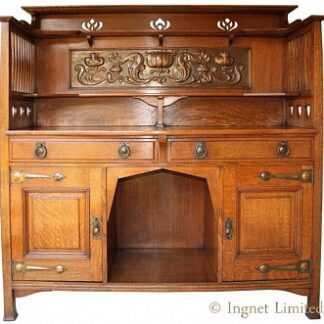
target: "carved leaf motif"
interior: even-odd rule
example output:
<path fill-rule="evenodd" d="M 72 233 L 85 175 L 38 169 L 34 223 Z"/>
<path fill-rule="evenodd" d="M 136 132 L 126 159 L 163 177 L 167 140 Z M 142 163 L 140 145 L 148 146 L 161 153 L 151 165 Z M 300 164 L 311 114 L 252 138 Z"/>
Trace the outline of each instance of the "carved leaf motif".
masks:
<path fill-rule="evenodd" d="M 105 59 L 98 54 L 100 53 L 93 52 L 89 54 L 89 56 L 84 59 L 84 64 L 80 64 L 76 65 L 74 69 L 78 74 L 77 76 L 78 82 L 82 84 L 95 85 L 99 84 L 105 81 L 106 77 L 100 75 L 106 72 L 106 68 L 101 66 L 105 63 Z"/>
<path fill-rule="evenodd" d="M 171 22 L 168 20 L 164 20 L 161 18 L 156 19 L 158 20 L 151 20 L 149 24 L 152 29 L 162 31 L 162 30 L 166 30 L 171 26 Z"/>
<path fill-rule="evenodd" d="M 234 21 L 233 21 L 229 18 L 224 18 L 226 19 L 217 22 L 217 27 L 222 30 L 228 32 L 229 32 L 238 28 L 238 22 Z"/>
<path fill-rule="evenodd" d="M 103 50 L 95 52 L 87 51 L 73 51 L 72 54 L 73 69 L 72 74 L 72 87 L 87 86 L 91 86 L 112 87 L 130 85 L 136 86 L 149 85 L 149 86 L 188 85 L 211 84 L 216 85 L 234 85 L 249 86 L 248 72 L 245 66 L 249 61 L 248 59 L 249 53 L 247 49 L 216 50 L 206 49 L 202 50 L 192 49 L 178 49 L 158 50 L 140 50 L 136 51 L 118 50 L 113 51 Z M 244 64 L 236 61 L 241 58 Z"/>
<path fill-rule="evenodd" d="M 82 29 L 86 31 L 97 31 L 103 28 L 103 23 L 102 21 L 98 21 L 93 18 L 92 18 L 87 21 L 82 22 L 81 25 Z"/>

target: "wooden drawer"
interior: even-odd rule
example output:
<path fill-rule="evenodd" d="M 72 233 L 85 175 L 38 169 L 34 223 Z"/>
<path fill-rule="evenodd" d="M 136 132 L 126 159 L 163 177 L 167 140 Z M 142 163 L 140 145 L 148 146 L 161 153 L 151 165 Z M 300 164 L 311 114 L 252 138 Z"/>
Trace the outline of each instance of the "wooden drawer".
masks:
<path fill-rule="evenodd" d="M 198 139 L 187 140 L 183 139 L 171 139 L 169 142 L 169 161 L 186 161 L 195 160 L 199 161 L 206 160 L 208 161 L 230 159 L 236 159 L 240 160 L 245 159 L 286 159 L 290 160 L 295 159 L 312 159 L 312 139 L 308 138 L 298 139 L 255 139 L 251 140 L 247 139 L 243 140 L 223 139 L 211 139 L 202 138 Z M 279 151 L 281 147 L 281 156 Z"/>
<path fill-rule="evenodd" d="M 154 160 L 156 155 L 155 152 L 156 149 L 155 140 L 116 139 L 112 140 L 90 140 L 82 139 L 78 140 L 70 139 L 72 140 L 50 139 L 43 140 L 17 139 L 11 139 L 10 144 L 10 155 L 11 161 L 70 161 L 80 160 L 85 161 L 110 161 L 121 162 Z M 36 158 L 35 153 L 38 146 L 45 147 L 45 154 L 40 154 Z"/>

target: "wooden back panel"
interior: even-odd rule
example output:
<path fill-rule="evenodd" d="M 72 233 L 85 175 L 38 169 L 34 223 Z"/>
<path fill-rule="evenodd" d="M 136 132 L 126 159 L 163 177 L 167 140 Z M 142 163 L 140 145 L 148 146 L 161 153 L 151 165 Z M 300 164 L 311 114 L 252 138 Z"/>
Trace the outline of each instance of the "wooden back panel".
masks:
<path fill-rule="evenodd" d="M 208 192 L 205 180 L 185 175 L 181 175 L 163 171 L 155 173 L 146 174 L 120 180 L 118 184 L 115 196 L 115 214 L 110 217 L 116 217 L 116 246 L 121 249 L 130 248 L 201 248 L 205 246 L 204 237 L 204 197 Z"/>
<path fill-rule="evenodd" d="M 155 125 L 156 119 L 156 109 L 137 99 L 112 97 L 113 98 L 84 98 L 80 99 L 76 98 L 44 99 L 36 100 L 37 118 L 37 125 L 41 127 L 58 126 L 107 126 L 111 125 L 130 126 L 135 125 L 142 126 L 146 125 L 151 126 Z"/>
<path fill-rule="evenodd" d="M 311 32 L 306 32 L 301 34 L 298 34 L 287 42 L 287 68 L 286 87 L 288 92 L 305 92 L 311 90 L 312 64 L 311 54 L 312 52 L 312 36 Z"/>
<path fill-rule="evenodd" d="M 178 125 L 185 126 L 233 126 L 237 125 L 244 126 L 281 126 L 284 122 L 284 99 L 276 98 L 238 98 L 188 97 L 164 108 L 164 117 L 163 119 L 165 126 L 174 126 Z M 81 98 L 39 99 L 35 100 L 35 108 L 37 112 L 37 126 L 42 127 L 63 126 L 154 126 L 157 121 L 157 109 L 147 104 L 140 100 L 132 98 L 109 97 L 111 98 Z"/>
<path fill-rule="evenodd" d="M 39 39 L 36 43 L 36 48 L 37 62 L 36 67 L 37 89 L 37 93 L 65 93 L 88 92 L 98 89 L 98 85 L 94 85 L 86 89 L 71 89 L 71 50 L 88 50 L 89 48 L 86 39 L 78 38 L 70 38 L 66 40 L 58 39 Z M 251 88 L 242 90 L 244 92 L 256 92 L 277 93 L 283 91 L 283 59 L 284 41 L 280 38 L 267 38 L 243 37 L 234 40 L 233 47 L 251 49 L 251 61 L 248 68 L 251 81 Z M 92 51 L 95 52 L 101 49 L 111 50 L 113 54 L 119 49 L 134 49 L 145 48 L 150 49 L 155 48 L 159 45 L 158 41 L 158 37 L 114 37 L 94 38 Z M 205 48 L 207 49 L 224 47 L 228 49 L 228 38 L 206 37 L 207 36 L 198 37 L 164 37 L 163 50 L 167 50 L 170 48 L 187 48 L 190 53 L 190 50 Z M 210 83 L 203 83 L 190 87 L 197 95 L 201 89 L 211 87 Z M 135 88 L 139 93 L 148 86 L 139 85 Z M 189 88 L 184 83 L 182 86 L 176 84 L 171 87 L 175 87 L 184 89 Z M 122 86 L 118 89 L 127 90 L 127 84 Z M 224 88 L 214 91 L 224 92 Z M 103 92 L 112 91 L 104 88 Z M 236 85 L 230 87 L 235 89 Z M 41 55 L 45 52 L 48 55 Z"/>

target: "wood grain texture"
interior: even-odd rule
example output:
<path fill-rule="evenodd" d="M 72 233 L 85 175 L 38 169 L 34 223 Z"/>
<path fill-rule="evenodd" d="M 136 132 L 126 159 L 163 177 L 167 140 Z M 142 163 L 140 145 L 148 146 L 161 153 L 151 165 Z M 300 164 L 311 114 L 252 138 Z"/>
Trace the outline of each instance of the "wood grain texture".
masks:
<path fill-rule="evenodd" d="M 227 88 L 231 89 L 240 88 L 250 88 L 250 48 L 198 48 L 194 47 L 184 48 L 177 48 L 164 49 L 146 48 L 126 49 L 118 48 L 114 49 L 76 50 L 71 51 L 70 71 L 72 89 L 125 88 L 144 86 L 161 88 L 166 87 L 198 87 Z"/>
<path fill-rule="evenodd" d="M 59 168 L 39 167 L 37 168 L 24 168 L 24 172 L 40 174 L 52 174 L 60 171 L 66 178 L 59 182 L 48 179 L 27 180 L 23 183 L 12 185 L 11 190 L 11 202 L 12 259 L 16 262 L 23 262 L 28 265 L 44 266 L 51 269 L 40 271 L 27 271 L 23 273 L 16 272 L 12 277 L 16 280 L 81 281 L 102 281 L 102 233 L 97 238 L 93 238 L 91 221 L 94 216 L 101 217 L 103 200 L 101 183 L 102 179 L 101 169 L 77 168 L 65 167 Z M 66 270 L 62 273 L 56 273 L 53 269 L 58 265 L 63 265 Z"/>
<path fill-rule="evenodd" d="M 205 250 L 189 249 L 179 249 L 173 248 L 171 249 L 144 249 L 118 250 L 112 268 L 109 282 L 114 283 L 196 283 L 215 282 L 215 277 L 206 254 Z"/>
<path fill-rule="evenodd" d="M 22 100 L 12 99 L 11 101 L 10 99 L 9 112 L 9 125 L 10 129 L 22 129 L 31 128 L 34 126 L 35 112 L 34 105 L 33 101 L 29 100 Z"/>
<path fill-rule="evenodd" d="M 223 251 L 223 268 L 225 281 L 236 280 L 240 281 L 249 280 L 263 280 L 309 278 L 310 273 L 300 273 L 296 271 L 271 271 L 265 274 L 256 269 L 263 264 L 277 265 L 294 264 L 301 260 L 311 259 L 312 213 L 312 184 L 304 184 L 283 179 L 272 179 L 266 183 L 260 179 L 259 175 L 262 171 L 269 170 L 274 174 L 297 172 L 308 166 L 296 165 L 294 166 L 283 166 L 277 167 L 261 166 L 253 167 L 229 168 L 226 172 L 226 180 L 224 191 L 226 198 L 224 204 L 224 213 L 233 219 L 233 240 L 224 240 Z"/>
<path fill-rule="evenodd" d="M 70 83 L 71 74 L 69 69 L 57 69 L 58 66 L 70 67 L 70 51 L 83 49 L 87 49 L 88 45 L 86 39 L 75 38 L 70 42 L 63 42 L 58 39 L 42 39 L 37 42 L 36 51 L 36 55 L 38 59 L 35 69 L 36 77 L 36 92 L 40 94 L 45 93 L 75 93 L 76 88 L 71 90 Z M 250 66 L 251 92 L 259 92 L 278 93 L 283 92 L 283 55 L 284 43 L 281 39 L 244 38 L 239 40 L 234 44 L 238 49 L 245 48 L 250 48 L 253 55 Z M 113 38 L 107 38 L 97 39 L 93 50 L 101 51 L 99 49 L 113 50 L 118 47 L 128 49 L 155 48 L 158 44 L 158 40 L 151 37 Z M 208 38 L 190 37 L 186 37 L 166 38 L 165 46 L 165 50 L 174 47 L 194 48 L 205 47 L 209 49 L 228 46 L 228 42 L 226 38 L 222 40 L 212 37 Z M 136 91 L 139 95 L 143 92 L 148 91 L 157 93 L 158 96 L 160 91 L 153 88 L 148 90 L 146 86 L 137 86 Z M 196 88 L 195 93 L 203 92 L 206 87 L 203 82 Z M 173 85 L 169 86 L 171 92 L 173 91 L 175 95 L 179 95 L 177 88 Z M 51 64 L 48 64 L 47 58 L 40 54 L 46 52 L 51 59 Z M 271 51 L 267 50 L 269 41 L 275 50 Z M 78 92 L 83 93 L 89 92 L 89 89 L 78 89 Z M 224 93 L 224 88 L 220 87 L 216 92 Z M 258 71 L 263 70 L 267 77 L 263 77 Z M 209 70 L 204 68 L 201 72 L 207 74 Z M 231 91 L 236 90 L 233 86 L 227 87 Z M 95 80 L 99 79 L 94 74 Z M 211 92 L 215 94 L 215 88 Z"/>
<path fill-rule="evenodd" d="M 265 140 L 260 139 L 256 140 L 239 140 L 235 141 L 225 138 L 214 140 L 210 138 L 201 138 L 189 139 L 181 139 L 183 140 L 175 139 L 169 141 L 169 161 L 188 161 L 201 163 L 209 161 L 224 160 L 228 159 L 241 161 L 245 160 L 260 159 L 270 159 L 279 161 L 301 159 L 312 160 L 312 141 L 309 139 L 283 139 L 283 141 L 287 141 L 290 148 L 290 152 L 288 156 L 283 157 L 279 157 L 277 153 L 278 143 L 282 141 L 281 139 L 274 140 L 269 138 Z M 198 159 L 195 157 L 196 147 L 197 143 L 204 143 L 207 149 L 208 153 L 204 159 Z"/>
<path fill-rule="evenodd" d="M 312 66 L 313 62 L 311 58 L 311 50 L 312 36 L 310 32 L 301 35 L 287 42 L 287 91 L 304 91 L 311 90 L 311 84 Z"/>
<path fill-rule="evenodd" d="M 314 106 L 312 97 L 305 97 L 307 98 L 302 98 L 287 100 L 286 105 L 286 122 L 288 126 L 295 127 L 308 128 L 314 126 L 314 120 L 315 116 L 314 111 Z M 311 106 L 310 107 L 309 115 L 307 112 L 307 106 Z"/>
<path fill-rule="evenodd" d="M 0 105 L 1 109 L 0 114 L 0 128 L 1 132 L 0 151 L 1 160 L 0 177 L 1 193 L 0 197 L 1 201 L 1 229 L 2 251 L 3 285 L 4 304 L 3 305 L 4 309 L 3 316 L 4 320 L 15 320 L 18 315 L 16 308 L 16 302 L 11 285 L 12 279 L 12 270 L 11 263 L 12 259 L 11 248 L 12 245 L 11 236 L 10 205 L 9 180 L 9 169 L 8 165 L 9 157 L 9 142 L 5 132 L 9 127 L 9 113 L 8 109 L 9 105 L 10 79 L 10 27 L 8 22 L 4 22 L 0 24 L 1 32 L 1 48 L 0 52 L 1 68 L 0 73 L 1 77 L 0 88 Z"/>
<path fill-rule="evenodd" d="M 86 253 L 84 240 L 86 229 L 89 225 L 89 213 L 87 203 L 89 198 L 87 191 L 81 192 L 70 192 L 66 191 L 60 192 L 40 192 L 27 190 L 25 193 L 26 227 L 28 241 L 26 254 L 42 254 L 59 252 L 67 254 L 77 252 Z"/>
<path fill-rule="evenodd" d="M 146 125 L 155 125 L 156 121 L 156 109 L 138 100 L 129 98 L 89 98 L 75 99 L 40 99 L 35 101 L 35 106 L 37 110 L 37 125 L 40 127 L 65 126 L 109 126 L 113 125 L 117 126 Z"/>
<path fill-rule="evenodd" d="M 30 8 L 34 16 L 30 25 L 8 17 L 1 18 L 0 122 L 1 138 L 1 208 L 4 281 L 4 319 L 9 320 L 16 318 L 15 298 L 41 291 L 61 290 L 88 291 L 217 291 L 263 289 L 281 289 L 308 297 L 308 306 L 319 306 L 323 132 L 323 96 L 320 15 L 288 24 L 288 13 L 293 7 L 241 7 L 225 6 L 117 7 Z M 198 52 L 211 52 L 218 48 L 221 52 L 249 49 L 251 55 L 244 74 L 250 88 L 208 87 L 215 57 L 209 58 Z M 131 79 L 116 80 L 113 88 L 91 89 L 87 83 L 97 83 L 97 68 L 104 67 L 118 76 L 120 65 L 105 65 L 94 55 L 116 52 L 123 54 L 139 51 L 145 59 L 142 65 L 132 56 L 133 61 L 124 64 L 131 72 L 152 80 L 149 87 L 144 85 L 120 86 Z M 179 69 L 179 65 L 200 75 L 195 86 L 159 86 L 165 76 Z M 10 183 L 10 170 L 50 175 L 59 171 L 66 176 L 62 182 L 49 179 L 27 179 L 22 184 Z M 85 88 L 71 89 L 73 53 L 91 53 L 94 57 L 80 56 L 74 63 L 86 66 Z M 313 182 L 273 178 L 268 181 L 260 180 L 260 172 L 295 174 L 305 169 L 313 170 Z M 296 264 L 302 260 L 310 260 L 312 273 L 274 270 L 264 274 L 258 270 L 261 265 L 279 266 Z M 11 267 L 17 262 L 50 269 L 20 273 Z M 34 154 L 36 142 L 45 142 L 48 151 L 45 160 L 35 159 Z M 204 143 L 209 151 L 205 159 L 196 159 L 195 152 L 196 142 Z M 289 142 L 290 154 L 285 157 L 277 157 L 277 145 L 283 141 Z M 129 144 L 131 155 L 123 160 L 117 152 L 123 143 Z M 84 31 L 91 17 L 98 21 L 99 30 Z M 225 221 L 232 219 L 232 238 L 225 237 Z M 232 60 L 221 54 L 225 71 L 230 70 Z M 176 48 L 188 53 L 171 62 Z M 99 220 L 99 234 L 94 233 L 94 218 Z M 67 270 L 60 274 L 53 271 L 58 264 Z M 163 18 L 161 30 L 157 26 L 157 18 Z M 226 18 L 233 20 L 226 31 Z M 179 80 L 184 80 L 189 75 L 180 75 Z M 307 312 L 310 318 L 320 317 Z M 32 110 L 27 117 L 27 106 Z"/>
<path fill-rule="evenodd" d="M 171 126 L 179 125 L 184 126 L 203 125 L 207 126 L 218 125 L 226 125 L 235 127 L 238 124 L 242 126 L 264 125 L 265 126 L 278 126 L 282 124 L 283 120 L 283 100 L 276 98 L 211 98 L 209 97 L 205 98 L 193 97 L 182 100 L 168 107 L 164 107 L 164 125 Z"/>
<path fill-rule="evenodd" d="M 301 213 L 298 199 L 300 194 L 299 190 L 295 192 L 289 189 L 286 192 L 283 188 L 278 191 L 270 191 L 260 192 L 255 189 L 246 191 L 238 188 L 238 203 L 239 207 L 238 222 L 239 231 L 238 236 L 238 248 L 237 253 L 241 255 L 256 255 L 263 256 L 269 254 L 283 253 L 288 254 L 298 254 L 300 246 L 300 237 L 298 236 L 301 225 Z"/>
<path fill-rule="evenodd" d="M 60 12 L 55 9 L 44 14 L 38 15 L 38 24 L 42 30 L 80 30 L 82 22 L 89 19 L 89 15 L 94 18 L 103 22 L 102 31 L 134 31 L 141 33 L 148 30 L 152 30 L 149 24 L 150 20 L 155 20 L 159 18 L 167 19 L 172 22 L 172 30 L 177 31 L 188 30 L 189 32 L 209 30 L 217 30 L 215 22 L 223 19 L 229 15 L 232 18 L 238 19 L 240 24 L 240 29 L 265 29 L 283 27 L 287 25 L 285 18 L 286 12 L 280 8 L 263 12 L 262 16 L 256 15 L 257 10 L 247 8 L 241 12 L 236 11 L 230 7 L 225 8 L 190 6 L 180 8 L 176 6 L 154 6 L 148 7 L 142 6 L 131 8 L 117 11 L 115 7 L 110 10 L 106 7 L 96 12 L 93 10 L 88 11 L 85 9 L 78 12 L 74 10 L 68 14 L 60 15 Z M 80 12 L 89 14 L 80 17 Z M 287 12 L 293 9 L 291 8 Z"/>
<path fill-rule="evenodd" d="M 312 67 L 313 67 L 311 84 L 313 89 L 314 119 L 314 125 L 318 131 L 318 133 L 314 139 L 314 171 L 317 175 L 314 181 L 313 209 L 312 230 L 312 257 L 314 258 L 312 278 L 312 288 L 308 297 L 308 305 L 318 307 L 320 303 L 320 273 L 321 245 L 317 242 L 321 242 L 322 238 L 322 233 L 321 229 L 322 225 L 322 198 L 323 164 L 323 66 L 321 24 L 320 22 L 314 22 L 312 25 L 312 45 L 314 49 L 312 53 L 311 61 L 313 62 Z M 308 314 L 308 318 L 320 318 L 320 314 Z"/>
<path fill-rule="evenodd" d="M 154 283 L 123 283 L 110 283 L 106 284 L 98 283 L 90 283 L 80 282 L 76 283 L 56 282 L 35 282 L 31 281 L 17 282 L 13 282 L 13 288 L 21 290 L 30 290 L 47 291 L 49 286 L 52 290 L 63 291 L 103 291 L 138 292 L 186 292 L 190 291 L 197 292 L 209 291 L 210 292 L 233 291 L 256 290 L 284 290 L 294 292 L 295 290 L 299 293 L 301 292 L 306 296 L 310 289 L 309 280 L 297 280 L 293 281 L 285 280 L 278 280 L 276 281 L 259 281 L 257 286 L 254 281 L 223 283 L 179 283 L 162 283 L 158 284 Z"/>
<path fill-rule="evenodd" d="M 35 45 L 20 35 L 14 32 L 11 32 L 11 91 L 21 92 L 28 93 L 33 93 L 35 90 L 35 50 Z"/>
<path fill-rule="evenodd" d="M 81 140 L 63 141 L 59 139 L 49 140 L 45 142 L 47 153 L 46 157 L 42 162 L 53 161 L 58 161 L 62 160 L 67 161 L 77 161 L 88 160 L 105 162 L 110 161 L 116 161 L 124 163 L 128 163 L 130 161 L 154 161 L 156 154 L 155 140 L 144 140 L 128 139 L 121 138 L 123 139 L 114 139 L 98 141 L 93 142 L 92 140 Z M 34 154 L 36 142 L 44 142 L 41 138 L 37 141 L 21 141 L 19 140 L 11 142 L 12 161 L 36 161 Z M 119 149 L 123 144 L 129 146 L 130 154 L 128 158 L 122 158 L 119 153 Z"/>
<path fill-rule="evenodd" d="M 204 196 L 206 194 L 206 184 L 203 179 L 189 177 L 184 175 L 170 173 L 164 171 L 160 171 L 156 173 L 140 175 L 136 177 L 128 178 L 119 181 L 115 195 L 115 203 L 116 205 L 115 214 L 110 217 L 116 217 L 116 226 L 117 248 L 125 249 L 136 248 L 202 248 L 205 246 L 204 239 L 205 225 L 204 227 Z"/>

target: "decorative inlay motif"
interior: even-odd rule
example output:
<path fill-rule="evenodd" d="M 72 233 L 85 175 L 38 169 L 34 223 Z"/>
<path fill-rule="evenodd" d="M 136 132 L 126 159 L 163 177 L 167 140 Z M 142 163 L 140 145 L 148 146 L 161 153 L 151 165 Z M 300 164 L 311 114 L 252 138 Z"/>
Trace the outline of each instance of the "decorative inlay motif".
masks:
<path fill-rule="evenodd" d="M 217 22 L 217 27 L 222 30 L 228 32 L 229 32 L 238 28 L 238 23 L 235 21 L 233 21 L 229 18 L 224 18 L 226 19 Z"/>
<path fill-rule="evenodd" d="M 164 86 L 209 84 L 215 86 L 233 86 L 248 87 L 250 82 L 249 79 L 249 49 L 237 48 L 220 48 L 216 49 L 179 49 L 157 50 L 109 50 L 87 51 L 72 51 L 71 59 L 72 87 L 87 87 L 91 86 L 104 87 L 113 87 L 135 85 Z"/>
<path fill-rule="evenodd" d="M 151 20 L 149 24 L 152 29 L 161 31 L 164 30 L 168 29 L 171 25 L 171 22 L 167 20 L 163 20 L 162 18 L 158 18 L 157 20 Z"/>
<path fill-rule="evenodd" d="M 97 31 L 103 28 L 103 22 L 99 20 L 100 21 L 98 21 L 93 18 L 90 19 L 90 20 L 82 22 L 81 26 L 83 30 L 88 31 Z"/>

